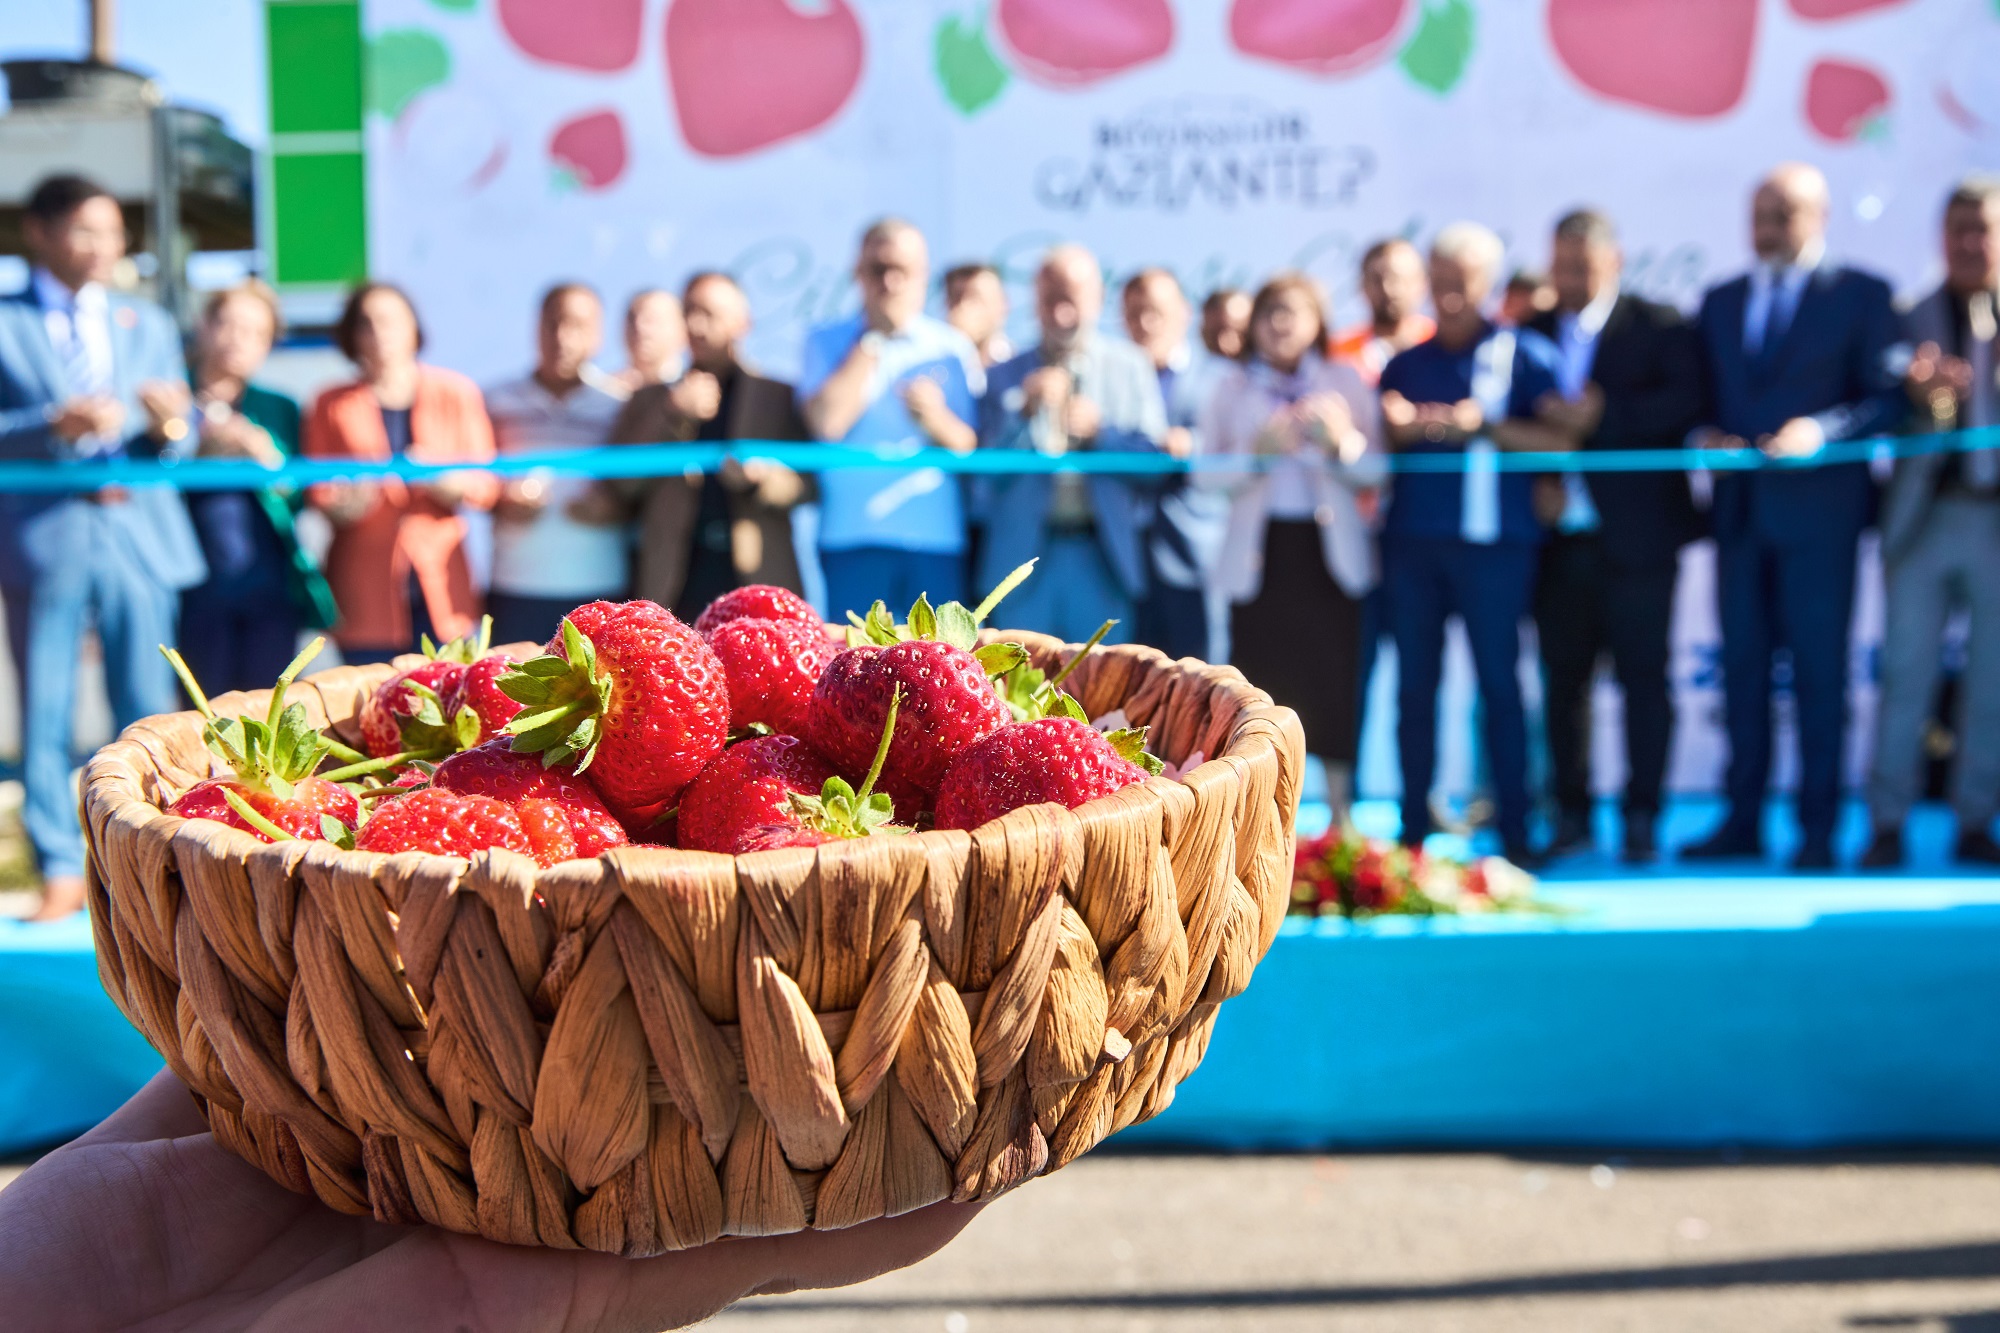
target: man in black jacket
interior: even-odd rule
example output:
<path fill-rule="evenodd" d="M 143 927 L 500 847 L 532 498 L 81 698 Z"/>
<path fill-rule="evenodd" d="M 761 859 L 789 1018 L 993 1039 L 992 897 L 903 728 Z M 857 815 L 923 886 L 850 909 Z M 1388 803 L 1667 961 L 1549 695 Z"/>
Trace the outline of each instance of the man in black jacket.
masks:
<path fill-rule="evenodd" d="M 1624 798 L 1626 860 L 1652 860 L 1672 723 L 1668 685 L 1669 639 L 1680 548 L 1701 534 L 1700 519 L 1681 471 L 1565 473 L 1540 479 L 1537 508 L 1554 531 L 1542 559 L 1535 607 L 1546 676 L 1546 719 L 1558 816 L 1552 855 L 1590 845 L 1590 686 L 1599 655 L 1608 651 L 1623 694 L 1628 776 Z M 1564 217 L 1555 229 L 1551 274 L 1559 305 L 1526 325 L 1558 345 L 1561 393 L 1544 396 L 1542 418 L 1577 435 L 1586 451 L 1678 448 L 1699 417 L 1703 393 L 1697 343 L 1683 317 L 1672 308 L 1620 292 L 1621 255 L 1613 224 L 1597 211 L 1579 210 Z"/>

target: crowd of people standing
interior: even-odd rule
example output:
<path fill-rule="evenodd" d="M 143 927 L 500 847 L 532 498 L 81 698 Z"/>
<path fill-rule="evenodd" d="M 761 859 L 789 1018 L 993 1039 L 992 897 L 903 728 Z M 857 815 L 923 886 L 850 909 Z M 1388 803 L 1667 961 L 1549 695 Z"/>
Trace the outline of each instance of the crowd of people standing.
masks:
<path fill-rule="evenodd" d="M 749 581 L 802 586 L 793 511 L 812 502 L 828 613 L 967 597 L 1033 556 L 1040 573 L 1009 600 L 1007 622 L 1079 641 L 1114 619 L 1113 638 L 1233 663 L 1299 714 L 1337 809 L 1346 801 L 1376 644 L 1394 641 L 1404 840 L 1427 835 L 1447 620 L 1463 621 L 1479 685 L 1481 737 L 1505 853 L 1527 864 L 1591 840 L 1590 681 L 1606 657 L 1625 696 L 1624 856 L 1651 860 L 1671 735 L 1668 648 L 1680 548 L 1707 534 L 1716 539 L 1729 758 L 1726 821 L 1683 859 L 1759 856 L 1771 761 L 1773 662 L 1784 652 L 1798 717 L 1800 868 L 1831 868 L 1858 539 L 1880 512 L 1889 603 L 1865 865 L 1900 864 L 1950 614 L 1971 609 L 1954 788 L 1961 860 L 2000 865 L 1991 830 L 2000 784 L 2000 596 L 1978 576 L 2000 553 L 2000 453 L 1980 449 L 1899 457 L 1884 492 L 1865 463 L 1717 472 L 1699 495 L 1685 472 L 1513 471 L 1497 454 L 1747 445 L 1784 460 L 1881 433 L 1995 424 L 2000 180 L 1967 179 L 1944 206 L 1945 283 L 1901 315 L 1885 281 L 1826 255 L 1827 184 L 1814 168 L 1788 164 L 1756 187 L 1750 220 L 1757 264 L 1707 292 L 1694 318 L 1623 289 L 1613 221 L 1582 209 L 1556 224 L 1546 279 L 1506 281 L 1501 239 L 1474 222 L 1371 246 L 1359 267 L 1368 320 L 1334 329 L 1319 284 L 1297 271 L 1191 302 L 1169 269 L 1142 268 L 1117 293 L 1125 337 L 1107 331 L 1105 274 L 1086 248 L 1055 245 L 1034 273 L 1034 344 L 1010 347 L 1003 275 L 983 263 L 948 269 L 938 318 L 925 236 L 899 219 L 866 229 L 853 268 L 859 308 L 807 336 L 795 385 L 760 375 L 742 355 L 751 306 L 732 276 L 715 270 L 633 297 L 623 319 L 628 369 L 600 370 L 606 311 L 589 286 L 563 282 L 543 296 L 530 373 L 486 388 L 425 361 L 419 313 L 395 285 L 371 281 L 350 294 L 333 335 L 356 375 L 301 407 L 253 382 L 282 322 L 271 291 L 252 281 L 210 297 L 186 358 L 167 316 L 108 284 L 126 241 L 116 200 L 80 176 L 45 181 L 25 210 L 33 281 L 0 304 L 0 458 L 356 457 L 464 465 L 440 476 L 214 494 L 131 487 L 74 495 L 0 495 L 0 589 L 25 700 L 26 821 L 56 912 L 82 896 L 69 752 L 77 644 L 95 625 L 120 725 L 177 702 L 154 645 L 175 640 L 216 690 L 268 685 L 306 628 L 329 627 L 347 661 L 380 661 L 494 618 L 496 641 L 543 640 L 579 601 L 642 595 L 690 615 L 719 592 Z M 916 464 L 803 473 L 770 461 L 731 461 L 715 473 L 623 480 L 481 472 L 495 455 L 650 442 L 746 439 L 1065 454 L 1112 450 L 1208 459 L 1191 473 L 1153 476 L 1045 471 L 963 477 Z M 1544 671 L 1552 837 L 1532 844 L 1528 727 L 1518 671 L 1523 621 L 1533 618 Z M 476 587 L 466 548 L 467 509 L 493 514 L 490 586 Z M 318 562 L 300 544 L 294 518 L 309 507 L 330 523 L 333 541 Z M 1390 474 L 1392 455 L 1452 454 L 1451 468 Z"/>

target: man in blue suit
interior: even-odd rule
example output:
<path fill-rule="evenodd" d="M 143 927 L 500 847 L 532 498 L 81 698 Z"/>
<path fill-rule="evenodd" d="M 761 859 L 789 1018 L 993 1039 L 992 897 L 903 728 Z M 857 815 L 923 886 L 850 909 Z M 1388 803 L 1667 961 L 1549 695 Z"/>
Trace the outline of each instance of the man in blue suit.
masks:
<path fill-rule="evenodd" d="M 168 487 L 116 488 L 73 494 L 0 494 L 0 598 L 5 600 L 9 640 L 23 687 L 25 824 L 45 882 L 39 917 L 63 916 L 84 902 L 83 853 L 71 783 L 72 718 L 77 661 L 85 628 L 95 626 L 102 645 L 109 697 L 118 726 L 179 706 L 173 679 L 156 646 L 173 642 L 178 592 L 206 576 L 200 547 L 179 494 Z M 176 456 L 193 442 L 184 362 L 175 326 L 161 309 L 109 290 L 108 282 L 126 251 L 125 225 L 118 204 L 102 187 L 75 175 L 42 181 L 26 202 L 24 231 L 34 265 L 27 288 L 0 299 L 0 459 L 42 461 L 57 469 L 82 460 Z"/>
<path fill-rule="evenodd" d="M 1036 279 L 1036 305 L 1042 336 L 1040 345 L 990 370 L 980 415 L 980 447 L 1036 450 L 1048 456 L 1080 451 L 1154 452 L 1163 448 L 1168 422 L 1158 379 L 1149 356 L 1128 342 L 1106 338 L 1097 330 L 1104 294 L 1102 273 L 1093 254 L 1077 245 L 1060 245 L 1047 252 Z M 983 486 L 986 533 L 975 584 L 984 591 L 1028 558 L 1041 557 L 1035 576 L 1008 598 L 1005 622 L 1079 643 L 1110 618 L 1122 622 L 1109 641 L 1129 639 L 1134 608 L 1148 587 L 1144 548 L 1150 489 L 1125 479 L 1070 473 L 994 477 Z"/>
<path fill-rule="evenodd" d="M 1830 870 L 1839 790 L 1858 535 L 1872 519 L 1874 485 L 1863 462 L 1816 467 L 1776 466 L 1810 459 L 1831 442 L 1860 438 L 1896 427 L 1904 412 L 1897 361 L 1900 332 L 1889 285 L 1874 275 L 1829 262 L 1824 254 L 1829 192 L 1823 175 L 1811 166 L 1788 164 L 1775 169 L 1757 188 L 1753 204 L 1754 269 L 1707 292 L 1697 320 L 1707 381 L 1707 407 L 1699 444 L 1759 448 L 1774 465 L 1755 471 L 1717 474 L 1712 518 L 1716 541 L 1727 726 L 1731 752 L 1726 783 L 1730 811 L 1719 832 L 1682 855 L 1710 859 L 1760 855 L 1760 819 L 1771 764 L 1771 679 L 1775 651 L 1789 649 L 1801 764 L 1797 811 L 1803 835 L 1797 868 Z"/>

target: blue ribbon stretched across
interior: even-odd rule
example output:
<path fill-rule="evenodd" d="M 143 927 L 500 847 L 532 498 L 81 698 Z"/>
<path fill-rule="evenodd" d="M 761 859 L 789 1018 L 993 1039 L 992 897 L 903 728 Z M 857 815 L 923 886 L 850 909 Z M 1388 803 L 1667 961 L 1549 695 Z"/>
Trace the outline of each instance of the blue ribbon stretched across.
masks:
<path fill-rule="evenodd" d="M 1200 472 L 1240 472 L 1269 466 L 1273 459 L 1228 455 L 1180 460 L 1154 453 L 1085 451 L 1056 457 L 1020 450 L 982 450 L 961 456 L 940 448 L 806 444 L 772 441 L 738 441 L 727 444 L 650 444 L 511 454 L 477 465 L 477 470 L 504 476 L 551 473 L 600 479 L 660 477 L 717 471 L 725 459 L 774 461 L 806 473 L 859 468 L 932 468 L 963 475 L 1010 475 L 1066 472 L 1118 476 L 1158 476 Z M 380 460 L 295 458 L 269 468 L 248 460 L 198 459 L 175 462 L 131 460 L 0 461 L 0 492 L 58 493 L 165 484 L 192 491 L 235 490 L 396 477 L 417 482 L 467 470 L 467 465 L 426 463 L 403 458 Z M 1835 442 L 1808 456 L 1775 460 L 1754 449 L 1501 452 L 1492 460 L 1502 472 L 1739 471 L 1812 468 L 1924 454 L 2000 447 L 2000 426 L 1966 430 Z M 1388 464 L 1395 473 L 1450 473 L 1464 470 L 1467 456 L 1457 451 L 1393 453 Z"/>

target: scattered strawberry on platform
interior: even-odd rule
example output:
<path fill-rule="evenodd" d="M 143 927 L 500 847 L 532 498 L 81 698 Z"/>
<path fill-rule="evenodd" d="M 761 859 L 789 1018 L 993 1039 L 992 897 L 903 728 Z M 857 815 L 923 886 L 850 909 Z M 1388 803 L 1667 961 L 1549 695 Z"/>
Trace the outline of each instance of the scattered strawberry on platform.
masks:
<path fill-rule="evenodd" d="M 707 605 L 697 618 L 694 627 L 696 632 L 707 637 L 723 624 L 739 619 L 762 619 L 794 622 L 818 631 L 823 628 L 823 622 L 812 606 L 797 594 L 786 588 L 765 584 L 752 584 L 725 592 Z"/>
<path fill-rule="evenodd" d="M 807 729 L 814 689 L 827 666 L 840 650 L 819 624 L 808 627 L 797 622 L 745 617 L 726 621 L 706 636 L 721 664 L 728 682 L 731 730 L 740 732 L 758 724 L 780 734 L 799 735 Z"/>
<path fill-rule="evenodd" d="M 231 825 L 265 841 L 343 839 L 360 818 L 356 796 L 333 779 L 344 775 L 311 776 L 335 745 L 310 725 L 304 705 L 285 702 L 288 689 L 306 664 L 324 647 L 324 638 L 316 639 L 288 665 L 275 686 L 266 719 L 220 718 L 178 652 L 161 647 L 205 721 L 202 735 L 207 748 L 233 770 L 232 778 L 213 778 L 197 783 L 168 808 L 168 813 Z"/>
<path fill-rule="evenodd" d="M 1001 599 L 1032 572 L 1033 561 L 1015 570 L 973 612 L 954 601 L 934 610 L 923 596 L 911 608 L 907 622 L 898 626 L 879 600 L 849 634 L 850 643 L 824 671 L 815 690 L 806 738 L 841 771 L 859 771 L 883 734 L 892 698 L 901 691 L 904 720 L 887 755 L 882 781 L 906 818 L 911 800 L 927 809 L 952 759 L 1009 720 L 1012 714 L 991 681 L 1027 660 L 1023 648 L 1006 642 L 975 649 L 978 627 Z"/>
<path fill-rule="evenodd" d="M 1164 771 L 1162 761 L 1144 750 L 1145 728 L 1102 733 L 1093 728 L 1078 701 L 1060 689 L 1061 683 L 1117 622 L 1107 621 L 1053 679 L 1024 663 L 1003 677 L 1002 690 L 1015 717 L 960 753 L 946 771 L 936 798 L 935 826 L 969 830 L 1024 806 L 1052 802 L 1072 809 Z"/>
<path fill-rule="evenodd" d="M 723 747 L 729 727 L 729 694 L 723 666 L 704 640 L 660 605 L 646 601 L 615 603 L 596 601 L 571 611 L 545 653 L 500 676 L 499 688 L 524 707 L 504 728 L 516 751 L 542 754 L 544 766 L 586 773 L 606 805 L 635 837 L 663 819 L 683 789 Z"/>
<path fill-rule="evenodd" d="M 894 736 L 903 696 L 899 689 L 892 695 L 886 720 L 869 768 L 858 791 L 803 742 L 792 736 L 758 737 L 735 744 L 705 769 L 683 796 L 678 821 L 681 848 L 728 853 L 801 846 L 908 830 L 891 824 L 896 809 L 888 793 L 875 791 Z"/>
<path fill-rule="evenodd" d="M 628 844 L 627 834 L 588 781 L 558 767 L 545 767 L 536 756 L 511 750 L 505 740 L 495 740 L 444 759 L 430 777 L 433 788 L 495 798 L 515 808 L 538 861 L 547 866 L 568 859 L 595 857 L 608 848 Z"/>
<path fill-rule="evenodd" d="M 426 636 L 422 643 L 427 661 L 394 674 L 362 702 L 359 720 L 364 745 L 372 756 L 385 757 L 401 753 L 419 753 L 435 759 L 492 738 L 520 708 L 496 688 L 495 681 L 512 664 L 509 658 L 488 655 L 492 618 L 485 617 L 476 636 L 469 634 L 437 648 Z"/>
<path fill-rule="evenodd" d="M 499 847 L 533 856 L 534 849 L 515 810 L 500 799 L 447 790 L 432 786 L 381 801 L 355 839 L 355 850 L 388 853 L 418 851 L 469 858 L 474 852 Z"/>

